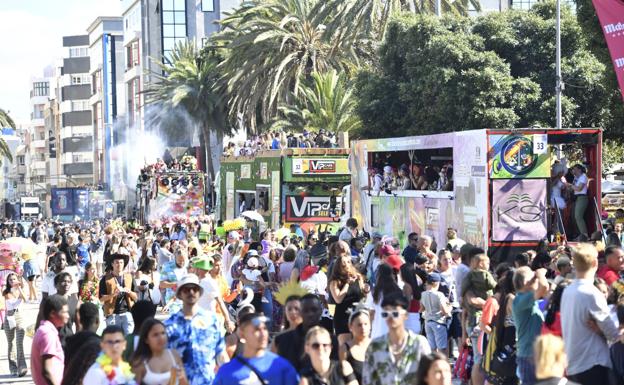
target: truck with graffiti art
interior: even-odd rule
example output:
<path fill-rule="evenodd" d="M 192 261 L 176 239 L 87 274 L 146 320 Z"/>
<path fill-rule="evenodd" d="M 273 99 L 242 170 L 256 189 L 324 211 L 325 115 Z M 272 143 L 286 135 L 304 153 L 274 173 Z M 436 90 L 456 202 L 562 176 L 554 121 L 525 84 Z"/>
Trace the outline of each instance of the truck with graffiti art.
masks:
<path fill-rule="evenodd" d="M 217 217 L 223 220 L 234 219 L 247 210 L 256 211 L 262 215 L 265 221 L 262 227 L 276 229 L 293 225 L 300 228 L 305 235 L 311 228 L 321 224 L 329 230 L 337 230 L 341 221 L 343 188 L 351 183 L 348 165 L 348 148 L 287 148 L 279 150 L 262 150 L 252 156 L 222 157 L 218 180 Z"/>
<path fill-rule="evenodd" d="M 488 129 L 419 136 L 355 141 L 351 143 L 350 166 L 351 172 L 351 215 L 361 219 L 365 228 L 397 236 L 405 246 L 409 234 L 430 235 L 441 249 L 446 246 L 448 228 L 456 229 L 461 239 L 488 250 L 489 254 L 499 258 L 504 258 L 528 247 L 534 247 L 542 240 L 576 239 L 582 226 L 575 223 L 574 208 L 574 196 L 580 201 L 583 192 L 589 203 L 583 213 L 583 220 L 589 232 L 600 230 L 600 198 L 600 189 L 602 133 L 600 129 L 568 129 L 562 130 L 535 128 L 500 130 Z M 585 188 L 575 192 L 572 188 L 578 178 L 571 174 L 574 164 L 580 164 L 585 171 L 586 179 Z"/>

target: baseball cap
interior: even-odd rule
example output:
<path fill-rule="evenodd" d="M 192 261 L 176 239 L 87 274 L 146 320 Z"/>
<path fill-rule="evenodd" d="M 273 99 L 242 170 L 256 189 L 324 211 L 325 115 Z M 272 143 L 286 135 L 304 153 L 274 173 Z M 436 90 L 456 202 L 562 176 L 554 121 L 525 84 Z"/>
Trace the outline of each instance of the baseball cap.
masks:
<path fill-rule="evenodd" d="M 400 256 L 396 255 L 397 254 L 393 254 L 386 258 L 385 262 L 391 267 L 395 270 L 399 271 L 402 265 L 403 265 L 403 261 Z"/>
<path fill-rule="evenodd" d="M 383 236 L 380 232 L 376 231 L 374 231 L 373 233 L 372 231 L 371 238 L 375 239 L 373 238 L 379 238 L 379 239 L 383 238 Z"/>
<path fill-rule="evenodd" d="M 382 246 L 379 253 L 380 253 L 381 256 L 387 256 L 396 255 L 397 253 L 395 249 L 390 245 L 386 244 L 387 245 Z"/>
<path fill-rule="evenodd" d="M 214 266 L 214 262 L 212 258 L 210 257 L 207 257 L 203 258 L 199 258 L 193 261 L 192 263 L 192 267 L 197 269 L 204 270 L 209 271 L 207 270 L 212 270 Z"/>
<path fill-rule="evenodd" d="M 238 322 L 239 326 L 241 326 L 245 324 L 251 322 L 255 328 L 260 326 L 260 324 L 268 322 L 270 320 L 262 313 L 258 313 L 251 312 L 243 314 L 239 317 Z"/>
<path fill-rule="evenodd" d="M 433 283 L 442 281 L 441 280 L 441 277 L 439 273 L 433 272 L 434 273 L 430 273 L 427 277 L 427 282 Z"/>

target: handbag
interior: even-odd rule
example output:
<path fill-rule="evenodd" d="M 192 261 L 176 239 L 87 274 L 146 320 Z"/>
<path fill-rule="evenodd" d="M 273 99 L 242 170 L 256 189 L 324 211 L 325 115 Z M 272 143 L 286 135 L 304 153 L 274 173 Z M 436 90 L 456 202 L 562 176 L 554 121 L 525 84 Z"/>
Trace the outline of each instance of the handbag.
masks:
<path fill-rule="evenodd" d="M 461 349 L 457 360 L 454 367 L 453 374 L 455 377 L 463 381 L 467 381 L 470 380 L 473 363 L 473 352 L 472 347 L 468 345 L 464 345 Z"/>
<path fill-rule="evenodd" d="M 503 331 L 503 336 L 500 341 L 498 341 L 496 350 L 494 352 L 490 365 L 491 370 L 498 376 L 511 377 L 515 376 L 516 372 L 516 347 L 514 346 L 515 339 L 515 328 L 511 327 L 505 327 Z M 507 336 L 511 333 L 512 330 L 514 334 L 514 339 L 510 339 L 514 342 L 509 343 Z"/>

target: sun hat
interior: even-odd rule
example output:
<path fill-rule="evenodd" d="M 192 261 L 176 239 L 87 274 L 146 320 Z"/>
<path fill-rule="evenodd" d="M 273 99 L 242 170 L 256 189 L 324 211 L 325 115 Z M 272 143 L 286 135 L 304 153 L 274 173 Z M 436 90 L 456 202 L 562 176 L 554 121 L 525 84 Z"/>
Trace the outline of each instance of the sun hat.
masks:
<path fill-rule="evenodd" d="M 179 282 L 177 286 L 176 293 L 176 297 L 180 299 L 180 292 L 184 286 L 193 285 L 197 286 L 199 288 L 200 294 L 201 296 L 203 293 L 203 289 L 199 283 L 199 278 L 194 274 L 190 273 L 190 274 L 185 275 Z"/>

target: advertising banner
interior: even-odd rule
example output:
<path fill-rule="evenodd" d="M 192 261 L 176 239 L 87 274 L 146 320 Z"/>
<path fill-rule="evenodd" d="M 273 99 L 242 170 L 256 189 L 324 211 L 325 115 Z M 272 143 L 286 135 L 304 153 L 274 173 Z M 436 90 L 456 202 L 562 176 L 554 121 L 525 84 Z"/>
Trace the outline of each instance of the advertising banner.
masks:
<path fill-rule="evenodd" d="M 515 179 L 503 180 L 493 180 L 492 211 L 492 241 L 535 241 L 545 238 L 547 234 L 547 193 L 547 180 Z"/>
<path fill-rule="evenodd" d="M 292 175 L 320 175 L 318 174 L 326 175 L 346 175 L 350 174 L 348 164 L 348 158 L 318 158 L 314 159 L 310 158 L 292 158 Z"/>
<path fill-rule="evenodd" d="M 489 174 L 491 179 L 534 178 L 550 178 L 550 156 L 546 135 L 491 135 L 489 138 L 490 142 L 490 146 L 488 154 Z"/>
<path fill-rule="evenodd" d="M 62 215 L 74 215 L 73 189 L 69 188 L 51 188 L 51 210 L 53 216 Z"/>
<path fill-rule="evenodd" d="M 163 175 L 158 177 L 158 193 L 156 198 L 150 204 L 150 219 L 156 219 L 172 217 L 176 215 L 183 215 L 187 217 L 203 215 L 205 206 L 204 199 L 204 182 L 202 176 L 196 175 L 181 176 L 174 174 L 169 175 Z"/>
<path fill-rule="evenodd" d="M 86 189 L 73 189 L 74 211 L 74 215 L 84 218 L 89 216 L 89 191 Z"/>
<path fill-rule="evenodd" d="M 286 201 L 285 220 L 288 222 L 312 221 L 317 222 L 333 222 L 334 213 L 340 213 L 340 207 L 331 207 L 331 196 L 286 196 Z M 336 200 L 336 206 L 338 206 L 339 197 Z"/>
<path fill-rule="evenodd" d="M 609 49 L 622 96 L 624 97 L 624 0 L 592 0 L 603 31 L 607 45 Z"/>

